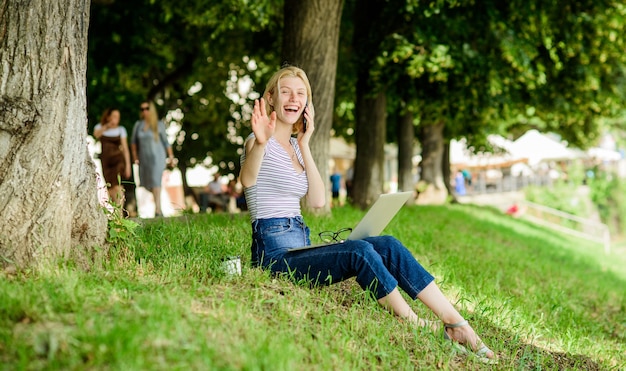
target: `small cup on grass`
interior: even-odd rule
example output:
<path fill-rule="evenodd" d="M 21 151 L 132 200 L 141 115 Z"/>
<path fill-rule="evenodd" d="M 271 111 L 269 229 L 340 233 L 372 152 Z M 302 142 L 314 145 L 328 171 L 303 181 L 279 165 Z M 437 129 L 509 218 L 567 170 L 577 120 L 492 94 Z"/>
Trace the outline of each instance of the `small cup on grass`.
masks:
<path fill-rule="evenodd" d="M 242 271 L 241 270 L 241 260 L 240 256 L 230 256 L 223 258 L 221 266 L 223 271 L 228 275 L 233 276 L 237 275 L 241 275 Z"/>

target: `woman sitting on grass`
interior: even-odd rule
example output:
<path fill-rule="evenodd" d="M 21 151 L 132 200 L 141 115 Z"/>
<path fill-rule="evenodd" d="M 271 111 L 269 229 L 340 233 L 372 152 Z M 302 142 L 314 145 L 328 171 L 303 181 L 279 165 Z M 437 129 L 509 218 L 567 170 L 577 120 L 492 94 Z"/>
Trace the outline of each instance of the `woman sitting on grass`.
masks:
<path fill-rule="evenodd" d="M 427 326 L 435 330 L 441 328 L 439 324 L 418 317 L 398 290 L 399 285 L 412 299 L 419 299 L 444 322 L 445 337 L 464 345 L 484 361 L 495 360 L 495 353 L 485 346 L 469 324 L 442 293 L 430 273 L 426 271 L 401 242 L 390 236 L 381 236 L 349 241 L 328 247 L 289 252 L 289 248 L 310 244 L 310 231 L 304 222 L 300 208 L 300 198 L 306 197 L 309 204 L 316 208 L 324 206 L 326 199 L 325 186 L 312 156 L 309 141 L 315 129 L 313 108 L 310 84 L 304 71 L 293 66 L 280 69 L 271 78 L 261 99 L 255 101 L 251 124 L 253 133 L 246 139 L 240 178 L 243 185 L 252 223 L 252 263 L 277 273 L 281 272 L 293 274 L 295 279 L 310 279 L 316 284 L 330 284 L 354 277 L 363 289 L 372 291 L 380 304 L 400 317 L 418 326 Z M 307 121 L 304 128 L 303 118 Z"/>

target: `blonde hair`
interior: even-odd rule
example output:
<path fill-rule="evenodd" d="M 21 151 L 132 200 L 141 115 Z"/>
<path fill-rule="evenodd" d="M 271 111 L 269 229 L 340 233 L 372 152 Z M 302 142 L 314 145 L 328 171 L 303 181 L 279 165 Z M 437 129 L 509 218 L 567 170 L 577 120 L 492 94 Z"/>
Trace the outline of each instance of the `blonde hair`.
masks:
<path fill-rule="evenodd" d="M 295 77 L 299 78 L 304 82 L 307 92 L 308 105 L 312 107 L 312 92 L 309 80 L 304 70 L 294 66 L 288 66 L 282 68 L 273 74 L 267 84 L 263 95 L 264 97 L 268 94 L 274 96 L 280 88 L 280 79 L 287 77 Z M 293 126 L 293 134 L 300 132 L 302 128 L 302 117 Z M 274 107 L 265 99 L 267 113 L 270 114 L 274 111 Z"/>
<path fill-rule="evenodd" d="M 143 118 L 148 125 L 151 130 L 152 130 L 155 141 L 158 141 L 159 135 L 158 119 L 158 115 L 155 104 L 151 101 L 144 101 L 142 104 L 146 103 L 149 106 L 148 115 Z"/>

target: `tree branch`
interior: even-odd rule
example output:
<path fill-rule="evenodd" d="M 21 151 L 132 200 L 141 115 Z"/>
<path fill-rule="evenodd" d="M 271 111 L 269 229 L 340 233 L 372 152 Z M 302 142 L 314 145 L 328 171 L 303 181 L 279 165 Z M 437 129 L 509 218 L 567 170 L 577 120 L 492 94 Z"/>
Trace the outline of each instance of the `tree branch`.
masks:
<path fill-rule="evenodd" d="M 198 53 L 192 53 L 187 55 L 185 59 L 181 65 L 180 65 L 173 71 L 162 79 L 160 79 L 158 84 L 153 86 L 149 91 L 147 95 L 147 100 L 152 100 L 161 92 L 168 86 L 170 86 L 183 77 L 190 74 L 193 70 L 193 65 L 195 61 L 198 56 Z"/>

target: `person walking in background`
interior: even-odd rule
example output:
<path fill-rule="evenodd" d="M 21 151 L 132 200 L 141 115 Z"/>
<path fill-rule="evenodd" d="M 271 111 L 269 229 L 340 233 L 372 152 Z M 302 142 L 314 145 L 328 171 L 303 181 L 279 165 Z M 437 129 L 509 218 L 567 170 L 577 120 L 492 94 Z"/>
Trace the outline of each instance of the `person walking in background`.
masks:
<path fill-rule="evenodd" d="M 467 189 L 470 190 L 472 189 L 472 176 L 471 172 L 467 169 L 463 169 L 462 172 L 465 183 Z"/>
<path fill-rule="evenodd" d="M 354 169 L 354 165 L 351 165 L 348 169 L 345 174 L 345 179 L 346 197 L 349 203 L 352 201 L 353 193 L 353 185 Z"/>
<path fill-rule="evenodd" d="M 213 211 L 224 211 L 228 210 L 229 195 L 227 194 L 225 185 L 221 181 L 221 174 L 217 171 L 213 176 L 213 180 L 209 182 L 205 188 L 203 193 L 201 193 L 201 204 L 200 208 L 201 212 L 205 212 L 210 206 Z"/>
<path fill-rule="evenodd" d="M 227 192 L 232 201 L 234 199 L 234 209 L 229 206 L 229 210 L 232 209 L 236 212 L 242 211 L 246 211 L 247 207 L 244 194 L 241 188 L 241 184 L 237 180 L 233 179 L 229 181 L 227 188 Z"/>
<path fill-rule="evenodd" d="M 120 111 L 112 108 L 107 108 L 103 113 L 101 117 L 100 123 L 96 124 L 93 134 L 95 139 L 101 141 L 101 152 L 100 157 L 104 179 L 107 184 L 110 199 L 116 206 L 124 207 L 124 192 L 121 185 L 121 180 L 130 178 L 131 174 L 130 156 L 126 129 L 120 125 Z"/>
<path fill-rule="evenodd" d="M 330 177 L 331 186 L 332 200 L 331 207 L 341 206 L 340 205 L 340 199 L 339 199 L 341 187 L 341 174 L 335 169 L 333 173 Z"/>
<path fill-rule="evenodd" d="M 314 161 L 309 142 L 315 130 L 315 116 L 310 84 L 304 71 L 296 67 L 283 67 L 271 77 L 261 99 L 255 100 L 251 121 L 252 132 L 245 141 L 240 178 L 249 208 L 252 234 L 251 257 L 252 264 L 277 274 L 285 274 L 297 281 L 306 280 L 313 285 L 324 285 L 338 282 L 354 277 L 363 290 L 369 291 L 383 307 L 414 326 L 427 327 L 436 332 L 442 328 L 447 338 L 464 345 L 463 350 L 474 352 L 482 361 L 490 362 L 496 356 L 480 339 L 472 328 L 440 290 L 433 277 L 401 242 L 392 236 L 379 236 L 356 240 L 348 240 L 331 246 L 293 251 L 287 249 L 310 244 L 310 231 L 303 218 L 300 206 L 301 198 L 306 197 L 309 206 L 320 208 L 326 203 L 325 184 Z M 397 288 L 402 288 L 412 300 L 420 299 L 444 324 L 419 318 Z M 302 118 L 307 119 L 307 129 L 303 130 Z"/>
<path fill-rule="evenodd" d="M 465 180 L 462 171 L 458 170 L 455 175 L 455 191 L 458 196 L 462 196 L 466 195 Z"/>
<path fill-rule="evenodd" d="M 149 190 L 153 195 L 155 207 L 155 217 L 162 216 L 161 201 L 161 185 L 163 173 L 166 168 L 166 154 L 171 164 L 174 161 L 172 148 L 168 141 L 164 122 L 158 119 L 156 108 L 153 102 L 143 102 L 140 106 L 140 119 L 134 125 L 131 141 L 131 149 L 134 163 L 139 165 L 139 185 Z"/>

